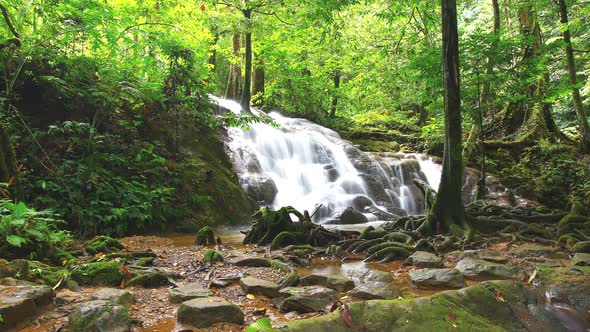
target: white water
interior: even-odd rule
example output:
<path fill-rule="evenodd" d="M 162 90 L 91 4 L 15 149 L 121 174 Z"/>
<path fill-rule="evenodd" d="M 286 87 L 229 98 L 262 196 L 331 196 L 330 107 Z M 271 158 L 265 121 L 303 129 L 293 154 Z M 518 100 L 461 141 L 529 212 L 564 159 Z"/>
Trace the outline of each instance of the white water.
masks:
<path fill-rule="evenodd" d="M 259 197 L 274 197 L 271 202 L 263 202 L 275 208 L 290 205 L 301 211 L 306 210 L 313 212 L 319 203 L 323 205 L 316 221 L 330 219 L 330 214 L 353 205 L 353 198 L 360 196 L 370 197 L 379 212 L 361 210 L 370 221 L 381 220 L 379 210 L 397 214 L 411 214 L 422 213 L 423 201 L 416 199 L 420 194 L 412 181 L 415 177 L 427 180 L 436 190 L 440 176 L 440 166 L 434 163 L 431 158 L 420 155 L 398 155 L 385 158 L 378 158 L 362 152 L 342 140 L 336 132 L 303 119 L 285 117 L 275 112 L 269 114 L 279 127 L 259 123 L 251 124 L 249 130 L 245 131 L 239 128 L 229 128 L 227 144 L 231 151 L 231 156 L 242 184 L 248 193 L 256 191 L 261 183 L 272 188 L 271 179 L 277 189 L 276 195 L 266 194 Z M 242 107 L 236 102 L 210 96 L 218 105 L 238 114 Z M 373 179 L 374 186 L 369 185 L 365 179 Z M 256 110 L 252 111 L 256 114 L 261 114 Z M 273 190 L 261 190 L 266 193 Z"/>

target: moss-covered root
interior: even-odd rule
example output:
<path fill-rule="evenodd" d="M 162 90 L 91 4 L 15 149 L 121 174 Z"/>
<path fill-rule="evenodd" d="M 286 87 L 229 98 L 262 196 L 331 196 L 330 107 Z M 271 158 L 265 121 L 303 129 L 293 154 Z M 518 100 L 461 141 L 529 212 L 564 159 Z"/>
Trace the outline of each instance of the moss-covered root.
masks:
<path fill-rule="evenodd" d="M 300 245 L 305 243 L 306 239 L 304 232 L 296 232 L 284 231 L 275 236 L 270 246 L 270 249 L 273 250 L 291 245 Z"/>
<path fill-rule="evenodd" d="M 401 260 L 405 259 L 411 255 L 412 253 L 406 249 L 399 246 L 393 245 L 391 246 L 387 246 L 376 251 L 365 259 L 366 262 L 374 261 L 378 260 L 382 263 L 387 263 L 396 260 Z"/>
<path fill-rule="evenodd" d="M 83 246 L 84 249 L 88 254 L 93 255 L 100 253 L 110 253 L 117 252 L 125 248 L 118 240 L 117 240 L 108 236 L 98 236 L 84 243 Z"/>
<path fill-rule="evenodd" d="M 219 252 L 215 250 L 209 249 L 204 252 L 203 261 L 204 262 L 210 264 L 212 264 L 223 261 L 223 258 Z"/>
<path fill-rule="evenodd" d="M 297 285 L 299 281 L 299 275 L 297 271 L 291 264 L 283 262 L 274 258 L 271 262 L 271 266 L 274 268 L 279 269 L 287 273 L 286 275 L 279 283 L 280 288 L 283 288 Z"/>
<path fill-rule="evenodd" d="M 195 245 L 202 246 L 210 245 L 214 245 L 216 244 L 214 232 L 212 228 L 208 226 L 205 226 L 200 229 L 197 233 L 195 241 Z"/>

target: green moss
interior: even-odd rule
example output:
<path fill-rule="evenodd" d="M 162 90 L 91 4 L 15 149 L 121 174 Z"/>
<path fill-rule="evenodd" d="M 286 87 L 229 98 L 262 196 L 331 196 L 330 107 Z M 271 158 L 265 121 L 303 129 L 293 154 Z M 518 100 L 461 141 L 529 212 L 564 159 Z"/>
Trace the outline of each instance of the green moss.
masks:
<path fill-rule="evenodd" d="M 304 244 L 305 242 L 305 234 L 301 232 L 297 232 L 283 231 L 278 234 L 273 240 L 271 244 L 270 249 L 272 250 L 285 247 L 289 245 Z"/>
<path fill-rule="evenodd" d="M 572 251 L 576 252 L 577 253 L 590 253 L 590 241 L 582 241 L 577 243 L 572 247 Z"/>
<path fill-rule="evenodd" d="M 218 251 L 209 249 L 205 251 L 203 257 L 203 262 L 211 264 L 223 261 L 223 257 L 222 256 Z"/>
<path fill-rule="evenodd" d="M 135 265 L 144 267 L 145 266 L 149 266 L 153 265 L 154 257 L 145 257 L 138 259 Z"/>
<path fill-rule="evenodd" d="M 98 236 L 93 239 L 88 241 L 84 243 L 83 247 L 86 252 L 91 255 L 94 255 L 101 252 L 107 254 L 107 253 L 118 252 L 125 247 L 117 240 L 111 237 L 107 236 Z"/>
<path fill-rule="evenodd" d="M 361 150 L 365 151 L 374 152 L 395 152 L 399 151 L 400 147 L 399 143 L 392 141 L 385 141 L 366 139 L 356 139 L 352 141 L 354 145 L 359 145 Z"/>
<path fill-rule="evenodd" d="M 407 244 L 411 244 L 414 242 L 413 238 L 409 235 L 404 233 L 396 232 L 391 232 L 384 236 L 387 241 L 395 241 Z"/>
<path fill-rule="evenodd" d="M 570 234 L 572 233 L 568 234 L 566 234 L 559 237 L 557 244 L 560 245 L 564 245 L 570 247 L 574 245 L 579 241 L 580 241 L 580 238 L 574 234 Z"/>
<path fill-rule="evenodd" d="M 119 263 L 113 262 L 96 262 L 92 263 L 83 264 L 73 269 L 71 275 L 72 279 L 83 285 L 108 285 L 115 286 L 119 285 L 125 273 L 121 269 Z"/>
<path fill-rule="evenodd" d="M 587 211 L 586 209 L 580 201 L 576 201 L 574 202 L 573 202 L 570 210 L 571 214 L 585 216 L 587 215 Z"/>
<path fill-rule="evenodd" d="M 546 238 L 548 239 L 553 238 L 553 233 L 544 228 L 538 225 L 534 224 L 529 224 L 525 229 L 521 231 L 521 234 L 525 236 L 537 236 L 542 238 Z"/>
<path fill-rule="evenodd" d="M 53 263 L 59 265 L 74 264 L 77 259 L 70 253 L 64 250 L 59 248 L 55 248 L 55 250 L 51 255 L 50 259 L 51 259 Z M 65 262 L 66 264 L 63 263 Z"/>
<path fill-rule="evenodd" d="M 559 225 L 560 227 L 563 226 L 570 224 L 584 223 L 588 220 L 587 218 L 581 215 L 574 214 L 570 213 L 565 216 L 560 220 Z"/>
<path fill-rule="evenodd" d="M 210 245 L 215 245 L 216 243 L 213 229 L 209 226 L 205 226 L 200 229 L 197 233 L 195 241 L 195 245 L 203 246 Z"/>

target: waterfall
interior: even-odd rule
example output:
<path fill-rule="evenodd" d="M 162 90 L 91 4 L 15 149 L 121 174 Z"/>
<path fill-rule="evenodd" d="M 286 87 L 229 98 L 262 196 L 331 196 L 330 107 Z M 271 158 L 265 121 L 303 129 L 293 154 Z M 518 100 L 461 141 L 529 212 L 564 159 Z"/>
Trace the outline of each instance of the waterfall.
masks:
<path fill-rule="evenodd" d="M 422 213 L 424 197 L 412 181 L 416 177 L 428 182 L 437 189 L 440 175 L 440 166 L 427 157 L 417 154 L 390 153 L 380 154 L 365 153 L 344 140 L 334 131 L 303 119 L 286 117 L 275 112 L 268 114 L 278 126 L 259 123 L 250 124 L 248 130 L 229 128 L 226 141 L 230 155 L 240 179 L 240 183 L 248 194 L 261 205 L 269 205 L 275 208 L 290 205 L 301 211 L 314 211 L 318 205 L 322 205 L 314 218 L 314 222 L 327 222 L 338 218 L 344 209 L 351 207 L 365 216 L 367 221 L 382 220 L 391 220 L 403 215 Z M 212 100 L 222 107 L 236 113 L 241 111 L 240 105 L 235 102 L 211 96 Z M 257 110 L 253 109 L 253 113 L 260 114 Z"/>

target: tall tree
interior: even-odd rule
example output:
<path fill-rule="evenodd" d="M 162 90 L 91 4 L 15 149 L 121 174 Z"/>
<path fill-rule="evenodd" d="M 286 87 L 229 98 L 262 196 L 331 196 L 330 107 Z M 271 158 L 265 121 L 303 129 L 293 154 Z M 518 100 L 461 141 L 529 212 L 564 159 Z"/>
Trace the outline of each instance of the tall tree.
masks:
<path fill-rule="evenodd" d="M 570 31 L 569 27 L 568 10 L 565 0 L 558 0 L 562 33 L 565 44 L 565 51 L 567 62 L 567 66 L 572 93 L 572 97 L 574 105 L 574 109 L 577 116 L 580 136 L 580 147 L 583 152 L 588 153 L 590 152 L 590 128 L 584 111 L 579 89 L 577 85 L 576 69 Z"/>
<path fill-rule="evenodd" d="M 465 229 L 465 239 L 470 239 L 472 233 L 471 228 L 465 217 L 462 196 L 462 188 L 464 169 L 461 151 L 462 141 L 460 91 L 459 57 L 456 0 L 441 0 L 442 24 L 442 52 L 443 68 L 445 133 L 443 162 L 441 179 L 436 200 L 427 215 L 426 221 L 420 228 L 423 233 L 432 232 L 448 232 L 453 224 Z"/>
<path fill-rule="evenodd" d="M 235 63 L 240 57 L 240 33 L 234 32 L 232 36 L 232 55 L 233 59 L 230 65 L 230 68 L 227 86 L 226 87 L 225 98 L 234 100 L 238 100 L 241 95 L 241 90 L 240 90 L 242 78 L 241 75 L 241 69 L 240 62 Z"/>

